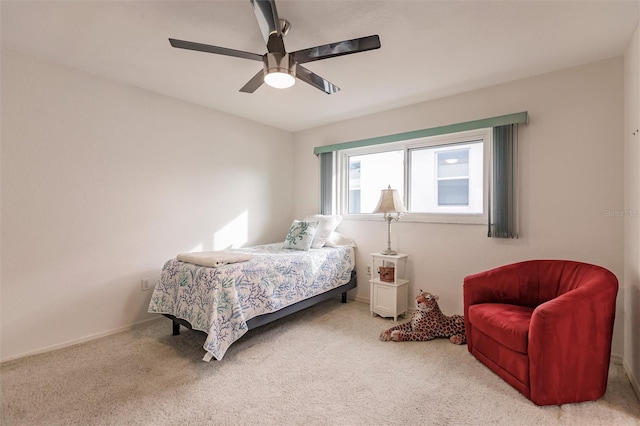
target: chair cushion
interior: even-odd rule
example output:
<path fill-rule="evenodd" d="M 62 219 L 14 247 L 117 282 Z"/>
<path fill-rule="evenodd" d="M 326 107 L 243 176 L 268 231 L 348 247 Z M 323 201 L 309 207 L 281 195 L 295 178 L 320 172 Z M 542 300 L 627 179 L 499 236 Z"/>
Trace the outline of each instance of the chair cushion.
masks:
<path fill-rule="evenodd" d="M 499 343 L 508 348 L 527 355 L 529 327 L 532 314 L 534 309 L 528 307 L 496 303 L 485 303 L 470 306 L 468 312 L 469 321 L 474 329 L 476 328 Z"/>

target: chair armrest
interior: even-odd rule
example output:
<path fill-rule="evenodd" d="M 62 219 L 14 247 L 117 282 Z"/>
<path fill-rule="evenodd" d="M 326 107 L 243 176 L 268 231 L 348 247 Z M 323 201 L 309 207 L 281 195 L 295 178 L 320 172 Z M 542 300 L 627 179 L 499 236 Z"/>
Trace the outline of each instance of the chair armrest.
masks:
<path fill-rule="evenodd" d="M 581 286 L 540 305 L 533 312 L 529 330 L 528 353 L 530 365 L 530 388 L 531 398 L 536 404 L 545 405 L 550 401 L 572 401 L 598 399 L 606 389 L 616 305 L 617 285 L 603 284 L 601 279 L 595 278 Z M 583 395 L 576 395 L 576 389 L 580 389 Z"/>

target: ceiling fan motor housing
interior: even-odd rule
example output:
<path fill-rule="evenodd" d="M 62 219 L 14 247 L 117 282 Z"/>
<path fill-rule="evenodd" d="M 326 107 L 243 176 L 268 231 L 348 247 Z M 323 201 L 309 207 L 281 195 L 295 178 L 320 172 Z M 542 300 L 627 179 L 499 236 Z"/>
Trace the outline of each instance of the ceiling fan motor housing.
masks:
<path fill-rule="evenodd" d="M 294 57 L 288 53 L 272 52 L 264 55 L 263 59 L 265 75 L 272 73 L 285 73 L 295 77 L 296 73 L 296 63 Z"/>

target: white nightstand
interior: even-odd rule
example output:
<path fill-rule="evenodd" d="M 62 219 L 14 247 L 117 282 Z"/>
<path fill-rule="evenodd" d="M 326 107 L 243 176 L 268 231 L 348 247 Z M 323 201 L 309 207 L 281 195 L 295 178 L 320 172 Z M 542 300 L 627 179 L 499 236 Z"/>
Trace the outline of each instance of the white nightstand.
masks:
<path fill-rule="evenodd" d="M 407 311 L 408 288 L 409 281 L 406 278 L 406 264 L 407 254 L 386 255 L 379 253 L 372 253 L 370 288 L 370 305 L 371 315 L 377 314 L 383 317 L 393 317 L 395 322 L 399 316 Z M 392 281 L 382 281 L 379 269 L 382 266 L 394 268 L 394 276 Z"/>

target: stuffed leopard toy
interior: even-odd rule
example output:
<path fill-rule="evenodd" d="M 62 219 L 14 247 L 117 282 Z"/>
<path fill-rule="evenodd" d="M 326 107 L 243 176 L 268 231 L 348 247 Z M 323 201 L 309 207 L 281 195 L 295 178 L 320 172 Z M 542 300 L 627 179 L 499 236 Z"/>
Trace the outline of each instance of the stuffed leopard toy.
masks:
<path fill-rule="evenodd" d="M 439 297 L 421 290 L 416 299 L 416 309 L 409 322 L 393 327 L 381 333 L 380 340 L 387 341 L 424 341 L 431 340 L 437 337 L 448 337 L 452 343 L 460 345 L 466 342 L 465 326 L 463 316 L 459 315 L 447 316 L 442 313 L 437 303 Z"/>

